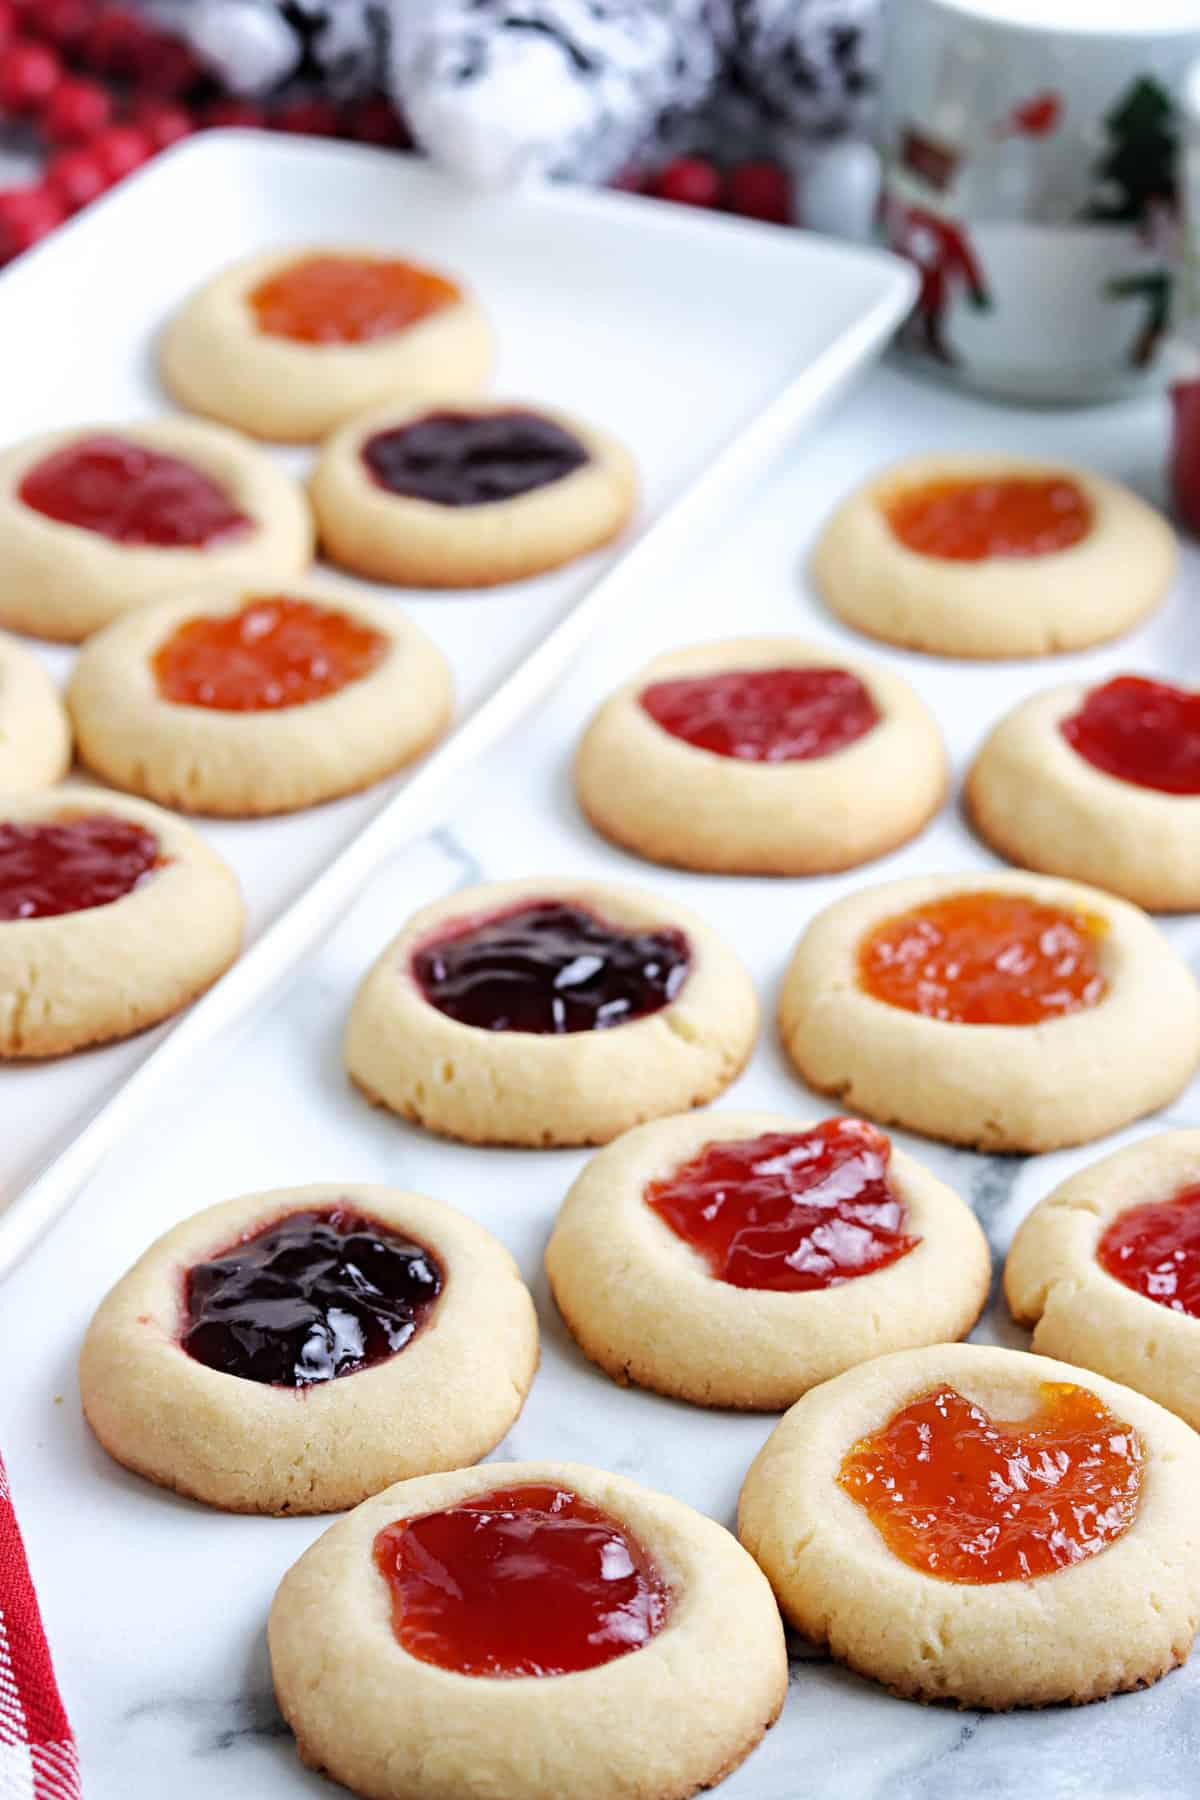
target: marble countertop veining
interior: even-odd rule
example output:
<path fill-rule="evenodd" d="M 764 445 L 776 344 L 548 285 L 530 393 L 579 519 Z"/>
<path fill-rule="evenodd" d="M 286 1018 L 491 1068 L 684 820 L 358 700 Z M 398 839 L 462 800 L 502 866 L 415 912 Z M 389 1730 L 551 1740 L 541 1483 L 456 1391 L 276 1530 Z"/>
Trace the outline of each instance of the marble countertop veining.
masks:
<path fill-rule="evenodd" d="M 1124 645 L 1040 664 L 970 665 L 861 644 L 821 612 L 801 579 L 799 559 L 831 502 L 866 469 L 910 448 L 975 442 L 1088 460 L 1152 491 L 1166 430 L 1160 401 L 1066 415 L 984 407 L 882 369 L 711 531 L 669 593 L 648 596 L 644 616 L 601 637 L 531 720 L 457 786 L 441 827 L 396 854 L 294 980 L 197 1062 L 189 1080 L 98 1172 L 73 1210 L 6 1284 L 0 1302 L 0 1436 L 65 1697 L 81 1745 L 87 1800 L 315 1800 L 335 1790 L 300 1765 L 272 1699 L 263 1625 L 275 1583 L 324 1522 L 222 1517 L 150 1486 L 108 1461 L 80 1420 L 75 1365 L 80 1337 L 98 1298 L 153 1236 L 190 1211 L 240 1191 L 326 1177 L 387 1181 L 432 1192 L 480 1218 L 511 1247 L 534 1291 L 543 1330 L 543 1362 L 526 1407 L 497 1457 L 549 1456 L 598 1462 L 673 1492 L 731 1524 L 740 1480 L 774 1420 L 703 1411 L 611 1384 L 576 1351 L 550 1303 L 540 1258 L 554 1210 L 586 1154 L 479 1150 L 441 1143 L 363 1104 L 341 1076 L 338 1039 L 351 991 L 366 964 L 415 906 L 472 881 L 559 870 L 645 884 L 697 908 L 741 950 L 761 990 L 766 1024 L 752 1065 L 721 1104 L 779 1109 L 813 1120 L 828 1110 L 790 1074 L 768 1020 L 783 965 L 804 920 L 836 894 L 897 874 L 995 865 L 952 805 L 922 838 L 868 870 L 812 882 L 717 879 L 649 868 L 589 833 L 570 799 L 569 752 L 585 715 L 614 682 L 659 648 L 697 638 L 790 629 L 901 669 L 938 711 L 958 774 L 992 720 L 1031 688 L 1126 667 L 1196 679 L 1193 611 L 1200 603 L 1200 555 L 1193 551 L 1171 603 Z M 1080 1709 L 994 1716 L 907 1704 L 796 1645 L 787 1708 L 762 1746 L 720 1791 L 729 1800 L 931 1800 L 957 1794 L 1045 1800 L 1193 1800 L 1200 1788 L 1200 1655 L 1148 1691 Z M 1019 1218 L 1064 1175 L 1154 1126 L 1144 1123 L 1101 1145 L 1034 1159 L 979 1155 L 900 1137 L 975 1205 L 999 1262 Z M 977 1337 L 1024 1346 L 995 1292 Z M 1200 966 L 1200 920 L 1186 917 L 1166 927 L 1182 952 Z M 1158 1124 L 1200 1123 L 1196 1086 Z"/>

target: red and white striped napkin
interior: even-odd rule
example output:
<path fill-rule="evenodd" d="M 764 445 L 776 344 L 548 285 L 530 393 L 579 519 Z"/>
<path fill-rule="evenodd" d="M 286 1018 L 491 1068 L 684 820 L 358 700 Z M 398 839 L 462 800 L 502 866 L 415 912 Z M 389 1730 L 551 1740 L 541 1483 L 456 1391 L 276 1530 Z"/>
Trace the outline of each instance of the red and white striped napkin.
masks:
<path fill-rule="evenodd" d="M 3 1464 L 0 1459 L 0 1800 L 80 1800 L 81 1790 L 77 1752 L 58 1689 Z"/>

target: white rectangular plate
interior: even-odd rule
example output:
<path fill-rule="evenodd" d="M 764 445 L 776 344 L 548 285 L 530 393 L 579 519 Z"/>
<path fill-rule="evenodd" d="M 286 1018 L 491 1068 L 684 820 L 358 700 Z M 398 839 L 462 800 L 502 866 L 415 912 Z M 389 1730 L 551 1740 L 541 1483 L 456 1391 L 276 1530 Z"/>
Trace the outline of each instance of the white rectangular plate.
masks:
<path fill-rule="evenodd" d="M 885 341 L 912 296 L 909 269 L 885 254 L 613 194 L 551 188 L 499 198 L 467 194 L 412 157 L 239 133 L 213 133 L 180 147 L 85 215 L 0 279 L 0 342 L 5 346 L 4 433 L 11 439 L 49 426 L 128 419 L 165 408 L 152 359 L 154 333 L 190 290 L 229 260 L 274 243 L 344 242 L 393 247 L 463 274 L 493 317 L 502 349 L 496 391 L 561 404 L 606 425 L 634 448 L 645 483 L 639 524 L 623 549 L 548 576 L 485 594 L 438 595 L 392 590 L 451 658 L 459 693 L 458 729 L 415 775 L 309 812 L 271 821 L 204 824 L 205 834 L 237 870 L 248 901 L 252 949 L 184 1019 L 128 1042 L 51 1063 L 1 1068 L 0 1273 L 61 1209 L 100 1155 L 195 1047 L 232 1019 L 351 899 L 377 859 L 429 813 L 446 780 L 510 726 L 565 665 L 588 631 L 652 592 L 673 550 Z M 65 676 L 71 653 L 48 650 L 50 667 Z M 310 458 L 279 451 L 299 473 Z"/>

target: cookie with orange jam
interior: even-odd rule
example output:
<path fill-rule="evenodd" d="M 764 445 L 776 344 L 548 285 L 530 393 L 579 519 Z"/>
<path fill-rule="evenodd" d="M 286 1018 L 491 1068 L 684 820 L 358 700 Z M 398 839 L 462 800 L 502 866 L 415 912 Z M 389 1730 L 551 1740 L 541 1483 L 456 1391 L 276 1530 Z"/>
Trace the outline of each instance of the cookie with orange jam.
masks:
<path fill-rule="evenodd" d="M 604 546 L 625 529 L 637 496 L 637 475 L 630 453 L 610 433 L 557 409 L 499 400 L 431 404 L 406 398 L 352 419 L 325 443 L 309 484 L 323 550 L 334 563 L 361 576 L 414 587 L 490 587 L 536 575 Z"/>
<path fill-rule="evenodd" d="M 1094 883 L 1154 911 L 1191 911 L 1200 908 L 1200 693 L 1146 675 L 1120 674 L 1091 686 L 1075 682 L 1033 696 L 1004 717 L 988 735 L 968 775 L 965 795 L 980 835 L 1013 863 Z"/>
<path fill-rule="evenodd" d="M 184 589 L 195 594 L 219 592 L 241 582 L 299 577 L 313 559 L 313 525 L 304 495 L 288 475 L 237 433 L 194 419 L 164 418 L 128 424 L 97 425 L 39 434 L 0 453 L 0 624 L 38 637 L 77 642 L 131 611 Z"/>
<path fill-rule="evenodd" d="M 276 1694 L 302 1759 L 369 1800 L 461 1800 L 467 1795 L 521 1796 L 521 1800 L 681 1800 L 718 1782 L 748 1756 L 780 1711 L 788 1683 L 782 1626 L 767 1581 L 728 1531 L 683 1503 L 601 1470 L 572 1463 L 504 1462 L 400 1483 L 373 1497 L 327 1531 L 284 1576 L 272 1604 L 267 1640 Z"/>
<path fill-rule="evenodd" d="M 1092 1140 L 1168 1103 L 1184 1088 L 1200 1059 L 1200 992 L 1191 974 L 1150 919 L 1133 906 L 1097 889 L 1032 874 L 981 872 L 884 883 L 848 896 L 816 916 L 800 940 L 784 979 L 779 1010 L 782 1039 L 795 1067 L 809 1085 L 880 1121 L 981 1148 L 1038 1151 Z"/>
<path fill-rule="evenodd" d="M 113 1459 L 149 1480 L 226 1511 L 271 1514 L 318 1513 L 344 1509 L 400 1479 L 473 1463 L 496 1447 L 521 1410 L 539 1358 L 534 1306 L 510 1255 L 490 1233 L 458 1211 L 429 1197 L 373 1184 L 327 1182 L 239 1197 L 186 1218 L 153 1243 L 104 1298 L 88 1328 L 80 1358 L 80 1393 L 87 1423 Z"/>
<path fill-rule="evenodd" d="M 604 702 L 583 734 L 575 762 L 575 791 L 586 817 L 603 835 L 653 861 L 714 872 L 797 875 L 838 871 L 885 854 L 919 832 L 942 804 L 947 786 L 946 756 L 935 720 L 911 687 L 892 672 L 793 637 L 760 637 L 698 644 L 657 657 Z"/>
<path fill-rule="evenodd" d="M 581 1349 L 613 1378 L 704 1405 L 778 1411 L 820 1382 L 880 1352 L 965 1337 L 980 1314 L 991 1279 L 987 1242 L 968 1205 L 929 1171 L 862 1119 L 832 1118 L 816 1124 L 774 1114 L 717 1112 L 659 1120 L 629 1132 L 595 1156 L 567 1193 L 546 1250 L 546 1266 L 556 1303 Z"/>
<path fill-rule="evenodd" d="M 1033 1328 L 1033 1347 L 1129 1384 L 1200 1430 L 1200 1130 L 1182 1130 L 1153 1135 L 1108 1156 L 1063 1181 L 1036 1205 L 1015 1234 L 1005 1268 L 1005 1291 L 1014 1319 Z"/>
<path fill-rule="evenodd" d="M 491 331 L 479 304 L 455 278 L 412 261 L 402 253 L 351 247 L 301 246 L 254 255 L 229 267 L 199 289 L 168 324 L 160 345 L 160 372 L 167 390 L 184 406 L 269 440 L 310 441 L 323 437 L 343 421 L 389 397 L 428 395 L 464 398 L 480 390 L 490 371 L 493 355 Z"/>
<path fill-rule="evenodd" d="M 1200 1532 L 1192 1499 L 1200 1473 L 1200 1440 L 1179 1420 L 1139 1393 L 1070 1365 L 1016 1351 L 969 1345 L 947 1345 L 879 1357 L 813 1390 L 786 1414 L 749 1470 L 739 1504 L 739 1536 L 769 1578 L 786 1620 L 841 1661 L 905 1697 L 994 1710 L 1093 1700 L 1153 1682 L 1187 1658 L 1200 1618 Z"/>
<path fill-rule="evenodd" d="M 300 809 L 364 787 L 415 759 L 443 732 L 452 706 L 452 680 L 446 660 L 430 639 L 395 606 L 323 586 L 295 581 L 285 585 L 163 601 L 109 627 L 86 644 L 69 683 L 68 698 L 82 762 L 113 784 L 186 811 L 233 816 L 259 815 Z"/>
<path fill-rule="evenodd" d="M 159 808 L 83 785 L 67 785 L 33 795 L 5 797 L 0 807 L 0 1060 L 49 1057 L 131 1035 L 169 1016 L 212 984 L 236 957 L 242 937 L 243 909 L 238 884 L 231 870 L 190 827 Z"/>
<path fill-rule="evenodd" d="M 833 612 L 860 631 L 892 643 L 944 655 L 1005 658 L 1047 654 L 1101 643 L 1132 628 L 1163 598 L 1173 578 L 1177 555 L 1175 536 L 1165 519 L 1126 486 L 1091 471 L 1007 454 L 974 452 L 914 456 L 873 477 L 838 507 L 817 544 L 811 571 L 819 593 Z"/>

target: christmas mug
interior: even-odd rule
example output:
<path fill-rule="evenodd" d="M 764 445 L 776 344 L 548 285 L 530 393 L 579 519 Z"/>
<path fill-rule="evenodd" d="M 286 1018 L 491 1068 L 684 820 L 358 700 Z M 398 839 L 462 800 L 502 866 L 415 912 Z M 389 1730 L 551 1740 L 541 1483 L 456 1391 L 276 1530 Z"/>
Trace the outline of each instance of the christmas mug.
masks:
<path fill-rule="evenodd" d="M 1117 397 L 1161 372 L 1179 233 L 1183 88 L 1190 64 L 1200 55 L 1200 0 L 885 0 L 885 50 L 881 114 L 882 224 L 890 245 L 918 265 L 921 291 L 900 341 L 928 367 L 985 391 L 1024 401 L 1069 402 Z"/>

